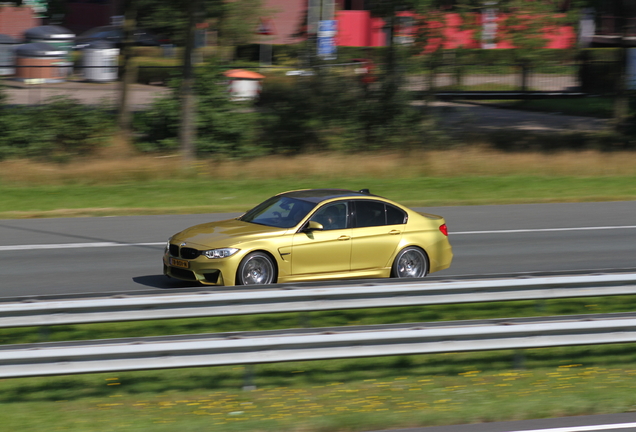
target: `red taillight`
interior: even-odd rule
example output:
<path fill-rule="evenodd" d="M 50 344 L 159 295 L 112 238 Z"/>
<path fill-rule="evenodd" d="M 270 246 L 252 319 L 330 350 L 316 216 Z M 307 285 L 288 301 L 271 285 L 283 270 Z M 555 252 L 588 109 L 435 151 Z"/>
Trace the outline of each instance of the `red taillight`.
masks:
<path fill-rule="evenodd" d="M 446 224 L 442 224 L 439 228 L 440 231 L 446 236 L 448 236 L 448 229 Z"/>

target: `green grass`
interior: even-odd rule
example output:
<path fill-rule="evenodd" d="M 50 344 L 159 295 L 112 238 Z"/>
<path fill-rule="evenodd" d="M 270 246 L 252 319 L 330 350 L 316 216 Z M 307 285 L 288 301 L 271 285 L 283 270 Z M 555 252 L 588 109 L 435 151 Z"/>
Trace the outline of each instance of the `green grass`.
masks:
<path fill-rule="evenodd" d="M 562 350 L 558 361 L 543 361 L 549 365 L 522 370 L 502 369 L 496 371 L 478 369 L 479 363 L 500 365 L 503 360 L 484 353 L 475 363 L 465 362 L 451 371 L 446 368 L 436 373 L 435 364 L 457 362 L 457 354 L 379 359 L 365 359 L 340 363 L 336 366 L 328 362 L 302 363 L 257 366 L 254 371 L 258 388 L 253 391 L 241 391 L 245 367 L 210 368 L 15 380 L 0 382 L 2 407 L 0 419 L 6 429 L 24 432 L 48 430 L 89 431 L 316 431 L 360 431 L 390 428 L 496 421 L 628 411 L 636 405 L 635 379 L 636 368 L 623 365 L 579 362 L 582 349 Z M 528 362 L 552 354 L 541 350 L 527 350 Z M 609 354 L 625 355 L 634 346 L 621 346 Z M 508 361 L 514 354 L 508 352 Z"/>
<path fill-rule="evenodd" d="M 504 204 L 513 203 L 595 201 L 630 200 L 636 198 L 636 177 L 627 176 L 564 177 L 534 176 L 472 176 L 452 178 L 415 177 L 411 178 L 305 179 L 237 180 L 182 179 L 124 183 L 108 185 L 83 185 L 19 186 L 0 184 L 0 218 L 90 215 L 193 213 L 244 211 L 276 193 L 291 189 L 332 187 L 356 189 L 369 188 L 373 193 L 387 197 L 411 207 L 440 205 Z"/>

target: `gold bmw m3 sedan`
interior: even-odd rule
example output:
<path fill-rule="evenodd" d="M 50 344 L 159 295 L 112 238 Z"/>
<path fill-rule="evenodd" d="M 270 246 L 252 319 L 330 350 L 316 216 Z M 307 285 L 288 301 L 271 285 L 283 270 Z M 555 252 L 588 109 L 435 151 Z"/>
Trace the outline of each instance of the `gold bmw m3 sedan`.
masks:
<path fill-rule="evenodd" d="M 366 189 L 355 191 L 336 189 L 310 189 L 285 192 L 272 197 L 235 219 L 196 225 L 172 236 L 167 243 L 163 258 L 164 275 L 187 281 L 196 281 L 206 285 L 247 285 L 357 278 L 420 278 L 450 266 L 453 256 L 445 220 L 440 216 L 416 212 L 389 200 L 372 194 Z"/>

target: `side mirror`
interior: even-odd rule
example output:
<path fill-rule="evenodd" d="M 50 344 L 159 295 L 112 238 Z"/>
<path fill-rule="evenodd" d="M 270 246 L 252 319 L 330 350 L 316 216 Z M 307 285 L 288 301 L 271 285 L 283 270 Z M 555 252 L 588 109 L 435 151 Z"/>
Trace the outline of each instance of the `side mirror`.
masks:
<path fill-rule="evenodd" d="M 323 225 L 315 221 L 309 221 L 306 226 L 305 231 L 322 230 L 324 229 Z"/>

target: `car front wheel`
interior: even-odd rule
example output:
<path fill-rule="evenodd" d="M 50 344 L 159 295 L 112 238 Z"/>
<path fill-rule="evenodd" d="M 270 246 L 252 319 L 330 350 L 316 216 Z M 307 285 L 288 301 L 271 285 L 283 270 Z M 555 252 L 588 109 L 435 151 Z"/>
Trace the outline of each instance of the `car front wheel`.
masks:
<path fill-rule="evenodd" d="M 428 260 L 423 250 L 417 247 L 407 247 L 398 253 L 393 264 L 392 272 L 392 276 L 398 278 L 418 278 L 426 276 L 428 272 Z"/>
<path fill-rule="evenodd" d="M 238 269 L 236 284 L 239 285 L 253 285 L 270 284 L 275 282 L 275 265 L 272 259 L 266 253 L 260 252 L 254 252 L 247 255 L 241 262 Z"/>

